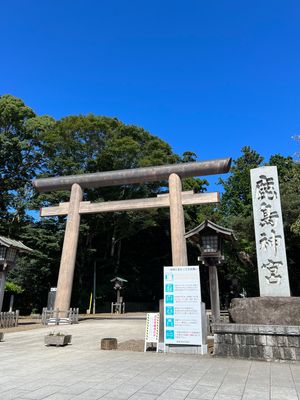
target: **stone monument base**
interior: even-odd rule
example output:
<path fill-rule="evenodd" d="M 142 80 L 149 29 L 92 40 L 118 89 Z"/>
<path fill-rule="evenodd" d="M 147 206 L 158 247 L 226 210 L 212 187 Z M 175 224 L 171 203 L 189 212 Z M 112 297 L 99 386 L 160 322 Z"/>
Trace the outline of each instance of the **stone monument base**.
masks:
<path fill-rule="evenodd" d="M 285 325 L 300 326 L 300 297 L 273 297 L 268 297 L 238 298 L 232 299 L 229 312 L 231 322 L 238 324 L 251 324 L 274 325 Z"/>
<path fill-rule="evenodd" d="M 213 324 L 214 340 L 214 356 L 241 358 L 270 361 L 275 360 L 290 360 L 300 361 L 300 326 L 265 325 L 239 324 Z"/>

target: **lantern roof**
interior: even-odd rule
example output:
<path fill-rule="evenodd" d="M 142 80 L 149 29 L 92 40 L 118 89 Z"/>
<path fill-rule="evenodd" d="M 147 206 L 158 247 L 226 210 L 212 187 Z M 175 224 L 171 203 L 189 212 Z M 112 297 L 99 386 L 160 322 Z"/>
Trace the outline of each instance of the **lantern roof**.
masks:
<path fill-rule="evenodd" d="M 199 225 L 185 234 L 185 239 L 189 238 L 190 239 L 194 242 L 199 243 L 200 239 L 200 233 L 210 233 L 214 233 L 221 237 L 225 240 L 231 241 L 233 242 L 237 240 L 234 234 L 233 230 L 218 225 L 207 219 L 204 221 Z"/>
<path fill-rule="evenodd" d="M 20 241 L 18 241 L 8 238 L 1 236 L 0 237 L 0 246 L 4 246 L 9 248 L 13 248 L 19 251 L 20 252 L 34 252 L 34 250 L 30 248 L 25 245 Z"/>
<path fill-rule="evenodd" d="M 127 280 L 119 277 L 116 277 L 110 280 L 112 282 L 118 281 L 123 282 L 129 282 Z"/>

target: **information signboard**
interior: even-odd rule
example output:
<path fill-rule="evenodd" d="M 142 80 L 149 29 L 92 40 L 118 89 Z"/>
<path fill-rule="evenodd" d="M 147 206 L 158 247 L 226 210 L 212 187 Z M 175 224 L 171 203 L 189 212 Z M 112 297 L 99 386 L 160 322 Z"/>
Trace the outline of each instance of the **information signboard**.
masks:
<path fill-rule="evenodd" d="M 164 320 L 165 344 L 188 345 L 202 345 L 201 307 L 201 292 L 200 285 L 199 266 L 182 266 L 178 267 L 164 267 Z"/>

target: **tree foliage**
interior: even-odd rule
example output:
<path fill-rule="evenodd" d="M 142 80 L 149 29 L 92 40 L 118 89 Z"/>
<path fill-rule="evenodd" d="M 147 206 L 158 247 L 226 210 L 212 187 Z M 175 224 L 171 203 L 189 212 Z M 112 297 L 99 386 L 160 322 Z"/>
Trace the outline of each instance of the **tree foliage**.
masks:
<path fill-rule="evenodd" d="M 118 119 L 90 114 L 69 116 L 56 120 L 49 116 L 39 116 L 20 99 L 10 95 L 2 95 L 0 99 L 0 234 L 23 240 L 25 244 L 34 249 L 35 253 L 20 257 L 17 267 L 10 273 L 9 281 L 24 291 L 18 295 L 17 304 L 25 313 L 46 306 L 49 288 L 56 285 L 65 225 L 65 217 L 48 218 L 39 220 L 35 211 L 42 206 L 56 205 L 70 199 L 68 190 L 41 194 L 34 191 L 31 184 L 32 178 L 96 172 L 143 167 L 147 166 L 196 161 L 198 155 L 188 150 L 181 156 L 174 153 L 169 144 L 139 127 L 122 123 Z M 97 271 L 97 294 L 99 306 L 113 299 L 114 294 L 110 280 L 116 274 L 128 280 L 125 296 L 126 301 L 152 302 L 156 304 L 162 295 L 162 266 L 171 264 L 169 209 L 156 209 L 147 211 L 106 213 L 82 216 L 75 272 L 72 303 L 86 310 L 92 285 L 94 265 Z M 231 297 L 240 293 L 243 287 L 249 296 L 258 295 L 258 285 L 249 169 L 264 165 L 277 165 L 279 174 L 288 260 L 292 282 L 293 293 L 299 295 L 300 279 L 299 271 L 300 225 L 300 165 L 290 157 L 275 155 L 265 164 L 262 156 L 248 146 L 244 146 L 240 157 L 233 161 L 230 176 L 219 181 L 223 192 L 221 205 L 191 206 L 185 208 L 186 230 L 194 228 L 206 218 L 234 230 L 238 240 L 235 248 L 225 246 L 226 262 L 219 270 L 222 303 L 226 305 Z M 86 190 L 83 199 L 95 202 L 152 197 L 167 191 L 167 182 L 151 182 L 138 185 L 126 185 Z M 208 183 L 205 179 L 189 178 L 183 180 L 183 189 L 200 193 L 207 190 Z M 209 303 L 206 271 L 202 271 L 204 300 Z M 189 260 L 191 264 L 197 263 L 198 250 L 189 246 Z"/>
<path fill-rule="evenodd" d="M 193 152 L 186 152 L 182 158 L 175 154 L 167 143 L 139 127 L 124 124 L 115 118 L 92 115 L 75 115 L 56 120 L 47 116 L 38 116 L 20 100 L 12 96 L 2 96 L 1 133 L 7 149 L 3 159 L 4 171 L 9 171 L 22 169 L 22 181 L 13 173 L 2 176 L 9 198 L 2 202 L 5 216 L 0 222 L 1 232 L 23 240 L 29 246 L 34 249 L 36 253 L 21 258 L 16 269 L 11 274 L 11 279 L 25 289 L 22 298 L 28 309 L 45 307 L 49 288 L 56 285 L 65 221 L 64 216 L 37 221 L 34 213 L 27 211 L 37 209 L 43 206 L 55 205 L 69 199 L 69 192 L 65 191 L 40 194 L 32 190 L 30 182 L 33 177 L 55 176 L 141 167 L 179 162 L 194 161 L 196 156 Z M 113 295 L 110 280 L 116 273 L 129 279 L 127 294 L 131 300 L 140 299 L 147 291 L 147 300 L 160 297 L 161 266 L 171 262 L 170 250 L 168 210 L 150 210 L 137 212 L 121 212 L 83 216 L 81 220 L 79 245 L 77 254 L 73 296 L 73 302 L 85 308 L 92 285 L 92 273 L 95 262 L 99 273 L 100 296 L 104 301 Z M 166 191 L 167 182 L 152 182 L 139 185 L 127 185 L 89 190 L 85 192 L 85 198 L 93 202 L 151 197 Z M 188 179 L 183 183 L 186 188 L 202 192 L 207 181 Z M 10 142 L 13 136 L 20 145 L 14 148 L 13 158 L 8 157 Z M 149 249 L 143 249 L 142 243 L 149 243 L 151 238 Z M 9 114 L 11 123 L 6 123 Z M 16 227 L 11 229 L 14 220 Z"/>
<path fill-rule="evenodd" d="M 6 281 L 5 286 L 5 291 L 14 294 L 19 294 L 23 292 L 25 290 L 22 287 L 14 282 L 10 281 Z"/>

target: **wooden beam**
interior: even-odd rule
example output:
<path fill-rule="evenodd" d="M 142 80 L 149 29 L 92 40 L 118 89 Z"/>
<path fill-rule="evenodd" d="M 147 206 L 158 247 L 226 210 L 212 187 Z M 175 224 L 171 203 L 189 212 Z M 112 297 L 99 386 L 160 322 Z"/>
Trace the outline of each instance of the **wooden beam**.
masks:
<path fill-rule="evenodd" d="M 94 188 L 146 182 L 161 181 L 168 179 L 171 174 L 175 173 L 182 178 L 194 176 L 204 176 L 229 172 L 231 162 L 231 158 L 221 158 L 219 159 L 175 164 L 122 170 L 101 172 L 57 177 L 36 179 L 32 182 L 33 186 L 40 192 L 59 190 L 70 190 L 73 183 L 77 183 L 83 188 Z"/>
<path fill-rule="evenodd" d="M 154 198 L 138 199 L 130 200 L 114 201 L 94 203 L 86 202 L 80 202 L 79 214 L 88 214 L 106 212 L 140 210 L 150 208 L 166 208 L 170 207 L 170 202 L 168 194 Z M 218 192 L 194 194 L 182 192 L 182 205 L 192 205 L 217 203 L 221 200 Z M 41 208 L 40 213 L 40 217 L 46 217 L 68 215 L 69 203 L 60 203 L 59 206 Z"/>
<path fill-rule="evenodd" d="M 181 192 L 181 196 L 184 197 L 184 196 L 193 195 L 194 193 L 194 191 L 192 190 L 187 191 Z M 156 195 L 158 196 L 156 197 L 167 197 L 169 196 L 169 192 L 166 193 Z"/>

